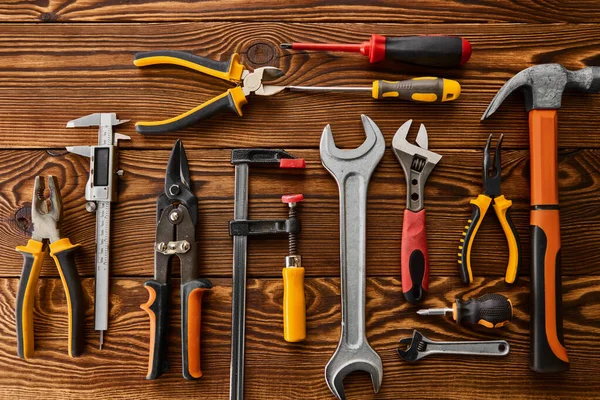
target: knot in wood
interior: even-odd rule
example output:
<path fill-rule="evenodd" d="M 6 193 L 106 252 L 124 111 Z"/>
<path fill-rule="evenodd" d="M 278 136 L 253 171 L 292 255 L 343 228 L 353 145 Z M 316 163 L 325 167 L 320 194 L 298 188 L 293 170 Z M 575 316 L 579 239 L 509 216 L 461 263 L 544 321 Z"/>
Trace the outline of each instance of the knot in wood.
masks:
<path fill-rule="evenodd" d="M 31 216 L 31 203 L 25 203 L 21 208 L 17 210 L 14 216 L 15 222 L 18 227 L 26 233 L 31 234 L 33 230 L 33 226 Z"/>
<path fill-rule="evenodd" d="M 265 43 L 255 43 L 248 48 L 247 55 L 249 61 L 254 64 L 259 65 L 264 65 L 270 63 L 273 59 L 276 53 L 272 45 Z"/>

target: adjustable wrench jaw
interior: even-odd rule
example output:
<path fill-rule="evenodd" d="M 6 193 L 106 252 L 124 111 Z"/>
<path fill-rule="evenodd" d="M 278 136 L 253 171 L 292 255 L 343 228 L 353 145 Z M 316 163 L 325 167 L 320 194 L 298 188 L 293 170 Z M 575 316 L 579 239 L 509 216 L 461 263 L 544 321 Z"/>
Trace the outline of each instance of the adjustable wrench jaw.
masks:
<path fill-rule="evenodd" d="M 395 155 L 402 167 L 406 179 L 407 191 L 407 208 L 413 212 L 417 212 L 424 208 L 424 187 L 427 179 L 431 172 L 440 160 L 442 156 L 427 149 L 428 145 L 427 132 L 425 126 L 421 124 L 416 141 L 417 145 L 408 142 L 407 136 L 413 120 L 408 120 L 399 128 L 394 136 L 392 143 L 392 149 Z"/>

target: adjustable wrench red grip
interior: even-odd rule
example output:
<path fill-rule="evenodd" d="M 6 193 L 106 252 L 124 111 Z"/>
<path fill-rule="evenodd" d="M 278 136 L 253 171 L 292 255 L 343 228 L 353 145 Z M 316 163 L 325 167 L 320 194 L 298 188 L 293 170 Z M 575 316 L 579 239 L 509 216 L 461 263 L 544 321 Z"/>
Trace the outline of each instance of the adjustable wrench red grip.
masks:
<path fill-rule="evenodd" d="M 402 234 L 401 253 L 401 267 L 402 289 L 404 295 L 409 303 L 414 304 L 420 301 L 423 297 L 428 289 L 429 277 L 429 260 L 426 233 L 426 216 L 425 209 L 415 212 L 405 208 L 404 214 Z"/>

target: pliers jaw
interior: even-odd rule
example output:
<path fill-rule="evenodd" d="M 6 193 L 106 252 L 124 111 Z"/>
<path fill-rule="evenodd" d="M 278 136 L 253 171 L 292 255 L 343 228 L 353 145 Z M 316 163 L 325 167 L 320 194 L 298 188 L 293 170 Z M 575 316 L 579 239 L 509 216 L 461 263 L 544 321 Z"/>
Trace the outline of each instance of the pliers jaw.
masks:
<path fill-rule="evenodd" d="M 62 214 L 62 200 L 58 186 L 58 182 L 56 176 L 48 176 L 48 187 L 50 192 L 50 196 L 47 200 L 44 195 L 45 189 L 45 183 L 43 177 L 36 175 L 34 185 L 34 192 L 32 202 L 31 216 L 33 226 L 32 239 L 39 241 L 46 239 L 52 244 L 61 238 L 59 225 Z"/>
<path fill-rule="evenodd" d="M 492 163 L 490 147 L 493 134 L 490 134 L 486 143 L 484 150 L 482 174 L 484 193 L 488 196 L 493 198 L 498 196 L 502 193 L 500 191 L 501 177 L 501 146 L 504 135 L 502 133 L 496 145 L 493 162 Z"/>
<path fill-rule="evenodd" d="M 251 72 L 244 70 L 242 87 L 244 95 L 247 96 L 254 93 L 254 94 L 262 96 L 270 96 L 285 90 L 286 86 L 264 86 L 262 81 L 269 81 L 278 79 L 284 75 L 283 71 L 275 67 L 262 67 Z"/>

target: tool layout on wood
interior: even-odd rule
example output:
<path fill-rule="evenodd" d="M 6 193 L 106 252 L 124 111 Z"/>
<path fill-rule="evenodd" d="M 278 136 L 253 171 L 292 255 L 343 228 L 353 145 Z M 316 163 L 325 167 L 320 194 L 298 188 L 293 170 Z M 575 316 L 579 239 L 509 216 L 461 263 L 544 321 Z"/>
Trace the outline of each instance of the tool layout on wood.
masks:
<path fill-rule="evenodd" d="M 181 282 L 180 288 L 181 306 L 181 336 L 183 376 L 187 379 L 196 379 L 202 376 L 200 356 L 202 300 L 204 291 L 213 287 L 209 280 L 200 278 L 198 259 L 199 244 L 196 240 L 196 228 L 198 220 L 197 198 L 192 189 L 187 157 L 182 142 L 177 140 L 170 155 L 165 176 L 164 192 L 157 197 L 156 208 L 157 223 L 154 250 L 154 279 L 147 281 L 144 285 L 149 293 L 149 301 L 141 306 L 150 316 L 150 354 L 147 379 L 155 379 L 164 373 L 169 367 L 167 356 L 167 341 L 171 287 L 171 266 L 173 257 L 177 256 L 180 260 Z"/>
<path fill-rule="evenodd" d="M 26 246 L 17 246 L 16 250 L 22 254 L 24 262 L 16 300 L 16 317 L 17 351 L 18 356 L 24 359 L 31 357 L 34 351 L 34 332 L 33 319 L 34 297 L 38 280 L 45 254 L 48 249 L 58 269 L 67 299 L 68 309 L 68 354 L 72 357 L 80 356 L 84 349 L 84 333 L 85 307 L 82 286 L 75 262 L 74 254 L 80 244 L 72 244 L 68 238 L 61 237 L 60 225 L 63 213 L 62 202 L 57 178 L 53 176 L 48 176 L 48 186 L 51 197 L 47 200 L 44 196 L 45 186 L 43 177 L 37 175 L 35 179 L 31 212 L 31 221 L 33 225 L 32 235 Z"/>
<path fill-rule="evenodd" d="M 407 301 L 412 304 L 422 301 L 428 288 L 429 282 L 429 258 L 426 233 L 426 217 L 424 205 L 424 189 L 427 178 L 443 156 L 428 150 L 428 138 L 425 126 L 421 123 L 414 145 L 406 139 L 412 123 L 410 119 L 400 127 L 394 136 L 392 143 L 392 149 L 405 174 L 407 195 L 403 221 L 401 251 L 401 268 L 402 290 Z"/>
<path fill-rule="evenodd" d="M 96 271 L 95 294 L 94 304 L 95 310 L 95 330 L 100 332 L 99 345 L 101 350 L 104 340 L 104 332 L 108 329 L 109 299 L 110 234 L 111 210 L 111 202 L 117 201 L 117 178 L 124 173 L 118 167 L 118 158 L 117 145 L 119 140 L 130 140 L 129 136 L 118 133 L 113 133 L 113 127 L 127 122 L 130 120 L 118 120 L 115 113 L 96 113 L 67 122 L 67 128 L 98 126 L 98 146 L 82 146 L 66 147 L 67 151 L 90 159 L 90 166 L 89 177 L 85 189 L 86 209 L 90 212 L 96 212 L 96 253 L 95 257 Z"/>
<path fill-rule="evenodd" d="M 321 136 L 320 149 L 321 162 L 334 178 L 339 188 L 340 232 L 341 307 L 342 311 L 341 337 L 337 349 L 325 367 L 325 378 L 330 391 L 339 399 L 345 399 L 343 382 L 345 377 L 353 371 L 364 371 L 370 374 L 375 393 L 379 391 L 383 377 L 383 366 L 379 354 L 369 345 L 366 335 L 366 251 L 367 195 L 370 178 L 382 158 L 386 148 L 384 136 L 376 124 L 368 116 L 362 115 L 362 122 L 366 138 L 362 145 L 355 149 L 343 150 L 336 147 L 330 125 L 326 126 Z"/>
<path fill-rule="evenodd" d="M 233 238 L 232 316 L 230 386 L 230 400 L 242 400 L 244 396 L 244 366 L 246 290 L 247 248 L 248 236 L 282 234 L 295 235 L 300 232 L 300 222 L 295 215 L 283 220 L 248 220 L 248 200 L 249 166 L 278 167 L 284 169 L 305 169 L 305 161 L 294 156 L 282 150 L 258 149 L 233 149 L 231 156 L 231 162 L 235 167 L 234 218 L 229 224 L 229 233 Z M 294 294 L 283 295 L 288 301 L 295 297 L 304 299 L 304 292 L 300 293 L 299 289 L 301 269 L 295 275 L 290 269 L 298 268 L 300 259 L 288 256 L 286 263 L 289 267 L 287 274 L 294 282 L 285 280 L 292 285 L 288 289 L 297 289 Z M 287 307 L 288 312 L 301 312 L 303 315 L 293 315 L 287 314 L 286 319 L 288 323 L 298 322 L 303 316 L 305 312 L 303 307 Z M 299 202 L 299 197 L 286 198 L 295 203 Z M 300 339 L 301 333 L 294 338 Z M 289 326 L 285 331 L 291 332 Z"/>

